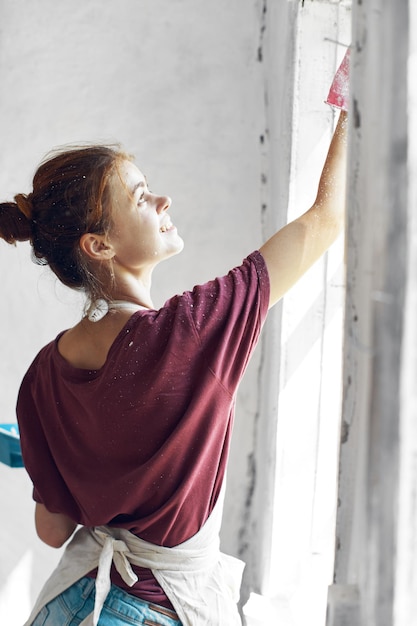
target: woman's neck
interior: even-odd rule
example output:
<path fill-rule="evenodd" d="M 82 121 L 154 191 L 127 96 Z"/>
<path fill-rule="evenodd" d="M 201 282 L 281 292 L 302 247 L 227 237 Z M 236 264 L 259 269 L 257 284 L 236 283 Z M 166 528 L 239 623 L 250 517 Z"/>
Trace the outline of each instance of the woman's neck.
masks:
<path fill-rule="evenodd" d="M 142 277 L 135 277 L 129 274 L 122 276 L 116 276 L 114 282 L 108 290 L 109 296 L 109 301 L 117 301 L 132 302 L 133 304 L 142 306 L 146 308 L 153 309 L 154 307 L 151 296 L 151 277 L 150 273 L 146 278 Z"/>

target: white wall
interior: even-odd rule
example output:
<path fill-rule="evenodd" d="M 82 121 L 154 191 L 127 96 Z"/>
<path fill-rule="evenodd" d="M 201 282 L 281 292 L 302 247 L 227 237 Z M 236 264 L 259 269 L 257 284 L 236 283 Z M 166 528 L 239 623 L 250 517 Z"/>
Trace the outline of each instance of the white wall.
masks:
<path fill-rule="evenodd" d="M 137 163 L 145 172 L 153 189 L 173 196 L 172 216 L 187 244 L 182 255 L 159 269 L 155 279 L 155 300 L 159 305 L 166 298 L 229 269 L 260 244 L 259 134 L 264 126 L 260 67 L 256 60 L 260 17 L 256 1 L 157 0 L 85 1 L 57 2 L 53 0 L 3 0 L 0 4 L 1 35 L 0 40 L 0 196 L 3 201 L 30 189 L 30 179 L 39 160 L 53 147 L 72 142 L 119 141 L 137 157 Z M 31 264 L 27 245 L 14 249 L 0 242 L 0 263 L 2 268 L 0 322 L 0 422 L 13 421 L 15 399 L 21 377 L 37 350 L 60 330 L 78 320 L 80 309 L 69 292 L 60 288 L 46 270 Z M 0 623 L 21 624 L 30 603 L 58 555 L 34 538 L 30 487 L 23 471 L 0 466 L 1 498 Z M 251 420 L 252 392 L 241 387 L 246 402 L 240 404 L 239 422 Z M 234 506 L 238 508 L 245 476 L 233 481 L 238 487 Z M 243 433 L 240 448 L 245 457 L 251 443 Z M 255 377 L 248 375 L 249 389 Z M 14 609 L 9 608 L 12 601 L 19 600 Z"/>

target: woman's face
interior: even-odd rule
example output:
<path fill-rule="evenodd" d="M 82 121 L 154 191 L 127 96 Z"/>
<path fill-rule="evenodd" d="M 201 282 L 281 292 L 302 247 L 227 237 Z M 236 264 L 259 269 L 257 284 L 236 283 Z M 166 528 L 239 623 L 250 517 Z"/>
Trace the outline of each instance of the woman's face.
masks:
<path fill-rule="evenodd" d="M 146 269 L 169 257 L 178 253 L 183 249 L 184 243 L 172 222 L 168 210 L 171 205 L 171 199 L 167 196 L 160 196 L 153 193 L 149 190 L 145 176 L 132 162 L 125 160 L 119 164 L 112 180 L 113 184 L 112 195 L 112 225 L 108 238 L 115 252 L 115 261 L 126 269 L 139 270 Z"/>

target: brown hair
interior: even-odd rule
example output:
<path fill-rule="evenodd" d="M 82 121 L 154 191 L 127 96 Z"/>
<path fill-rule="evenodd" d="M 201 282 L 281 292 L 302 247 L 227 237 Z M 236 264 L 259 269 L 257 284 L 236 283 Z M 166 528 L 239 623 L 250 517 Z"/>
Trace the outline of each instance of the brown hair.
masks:
<path fill-rule="evenodd" d="M 28 240 L 32 243 L 34 260 L 40 264 L 48 264 L 60 281 L 69 287 L 84 290 L 92 301 L 99 297 L 105 297 L 105 287 L 97 272 L 92 273 L 90 263 L 80 250 L 79 241 L 81 236 L 88 232 L 104 234 L 108 232 L 111 221 L 111 190 L 109 181 L 118 163 L 131 157 L 120 150 L 105 146 L 87 146 L 63 151 L 48 159 L 40 165 L 33 178 L 33 191 L 27 195 L 21 194 L 16 195 L 13 202 L 0 203 L 0 237 L 9 243 Z"/>

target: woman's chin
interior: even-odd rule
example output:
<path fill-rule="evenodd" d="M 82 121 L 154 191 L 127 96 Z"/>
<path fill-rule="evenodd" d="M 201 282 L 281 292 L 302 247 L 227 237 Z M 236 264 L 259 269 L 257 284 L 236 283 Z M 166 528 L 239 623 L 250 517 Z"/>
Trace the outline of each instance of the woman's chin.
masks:
<path fill-rule="evenodd" d="M 181 253 L 184 248 L 184 246 L 185 244 L 183 239 L 178 235 L 177 236 L 177 248 L 173 254 L 177 254 Z"/>

